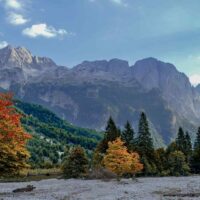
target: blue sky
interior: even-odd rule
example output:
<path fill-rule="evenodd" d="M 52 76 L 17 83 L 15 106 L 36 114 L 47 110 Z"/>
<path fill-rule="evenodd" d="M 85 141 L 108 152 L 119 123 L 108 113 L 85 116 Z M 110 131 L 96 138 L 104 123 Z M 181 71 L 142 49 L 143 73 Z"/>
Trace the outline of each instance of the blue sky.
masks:
<path fill-rule="evenodd" d="M 70 67 L 85 60 L 89 60 L 119 58 L 128 60 L 130 64 L 134 64 L 135 61 L 146 57 L 155 57 L 161 60 L 175 64 L 179 70 L 184 72 L 192 78 L 193 83 L 200 82 L 200 14 L 199 10 L 200 6 L 200 0 L 114 0 L 0 0 L 0 47 L 10 44 L 14 46 L 25 46 L 35 55 L 47 56 L 53 58 L 58 64 L 65 65 Z"/>

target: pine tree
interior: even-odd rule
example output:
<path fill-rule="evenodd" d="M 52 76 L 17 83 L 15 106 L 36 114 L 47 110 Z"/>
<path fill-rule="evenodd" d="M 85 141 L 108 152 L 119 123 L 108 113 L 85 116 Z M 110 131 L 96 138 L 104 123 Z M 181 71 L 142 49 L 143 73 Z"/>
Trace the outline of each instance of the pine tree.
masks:
<path fill-rule="evenodd" d="M 115 141 L 111 142 L 108 143 L 109 147 L 107 150 L 106 154 L 103 159 L 103 162 L 106 168 L 111 171 L 117 174 L 118 176 L 119 177 L 126 173 L 129 173 L 134 174 L 142 170 L 143 166 L 140 162 L 139 159 L 139 155 L 136 153 L 135 152 L 131 153 L 128 152 L 126 147 L 120 138 L 117 138 Z"/>
<path fill-rule="evenodd" d="M 186 158 L 187 162 L 189 163 L 190 158 L 192 153 L 192 145 L 191 138 L 188 132 L 186 132 L 185 139 L 185 151 L 184 151 Z"/>
<path fill-rule="evenodd" d="M 147 156 L 148 158 L 148 155 L 153 153 L 154 149 L 153 145 L 153 141 L 151 137 L 151 132 L 150 134 L 149 128 L 148 121 L 145 113 L 143 112 L 142 111 L 141 117 L 139 123 L 139 127 L 137 143 L 138 149 L 141 156 Z"/>
<path fill-rule="evenodd" d="M 114 120 L 113 121 L 112 117 L 110 117 L 107 123 L 105 134 L 105 137 L 108 142 L 110 141 L 114 141 L 116 138 L 120 136 L 120 131 L 116 126 Z"/>
<path fill-rule="evenodd" d="M 149 128 L 148 121 L 145 113 L 143 112 L 141 115 L 139 122 L 138 135 L 137 141 L 137 145 L 136 147 L 138 152 L 141 157 L 141 160 L 144 165 L 143 173 L 146 175 L 153 174 L 155 174 L 157 170 L 156 168 L 155 159 L 155 153 L 154 149 L 153 142 Z"/>
<path fill-rule="evenodd" d="M 194 146 L 194 150 L 200 149 L 200 126 L 198 129 L 198 132 L 197 132 L 195 141 Z"/>
<path fill-rule="evenodd" d="M 184 153 L 185 153 L 186 143 L 185 134 L 182 128 L 180 126 L 178 133 L 178 135 L 176 139 L 176 145 L 178 150 Z"/>
<path fill-rule="evenodd" d="M 194 144 L 194 148 L 192 156 L 191 163 L 192 172 L 196 173 L 200 173 L 200 128 L 199 126 L 198 131 L 196 135 L 195 143 Z"/>
<path fill-rule="evenodd" d="M 126 122 L 125 127 L 121 135 L 121 137 L 122 139 L 129 151 L 134 150 L 134 144 L 135 146 L 134 137 L 135 134 L 133 129 L 130 123 L 129 122 L 128 120 L 127 123 Z"/>
<path fill-rule="evenodd" d="M 107 124 L 103 140 L 100 142 L 97 148 L 100 153 L 105 153 L 108 147 L 108 142 L 112 142 L 113 141 L 117 138 L 120 137 L 120 128 L 119 130 L 115 124 L 114 120 L 110 117 L 107 123 Z"/>
<path fill-rule="evenodd" d="M 68 156 L 64 159 L 62 167 L 63 172 L 66 178 L 77 178 L 82 177 L 86 175 L 88 171 L 88 163 L 89 163 L 84 150 L 82 147 L 78 146 L 73 148 L 72 149 Z"/>
<path fill-rule="evenodd" d="M 168 159 L 168 164 L 170 172 L 170 175 L 177 175 L 175 176 L 184 175 L 188 175 L 190 170 L 190 169 L 186 161 L 186 158 L 183 152 L 179 151 L 175 151 L 171 153 L 170 152 Z"/>

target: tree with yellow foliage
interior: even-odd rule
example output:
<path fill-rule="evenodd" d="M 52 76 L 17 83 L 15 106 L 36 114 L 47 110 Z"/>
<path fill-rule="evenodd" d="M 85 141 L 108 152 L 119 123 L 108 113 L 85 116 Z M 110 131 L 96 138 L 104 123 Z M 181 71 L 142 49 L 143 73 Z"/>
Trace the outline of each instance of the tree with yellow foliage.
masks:
<path fill-rule="evenodd" d="M 28 167 L 27 163 L 26 163 L 29 157 L 29 154 L 26 148 L 26 143 L 30 137 L 30 135 L 25 132 L 20 122 L 21 116 L 16 110 L 13 105 L 12 99 L 12 95 L 8 94 L 0 94 L 0 176 L 14 175 L 18 175 L 21 170 Z"/>
<path fill-rule="evenodd" d="M 106 154 L 103 159 L 103 163 L 106 168 L 116 174 L 117 174 L 118 178 L 122 176 L 122 175 L 126 173 L 135 174 L 143 169 L 143 165 L 140 163 L 139 156 L 136 152 L 129 153 L 127 150 L 126 146 L 124 146 L 124 142 L 119 138 L 118 137 L 115 141 L 111 142 L 108 143 L 108 148 Z"/>

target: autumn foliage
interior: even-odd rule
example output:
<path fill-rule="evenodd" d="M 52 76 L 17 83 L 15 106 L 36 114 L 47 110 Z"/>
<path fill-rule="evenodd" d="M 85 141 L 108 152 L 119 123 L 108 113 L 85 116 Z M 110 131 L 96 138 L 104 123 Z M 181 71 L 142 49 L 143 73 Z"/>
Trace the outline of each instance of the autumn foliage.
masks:
<path fill-rule="evenodd" d="M 27 150 L 26 149 L 26 144 L 28 140 L 31 136 L 25 132 L 20 122 L 21 116 L 14 107 L 13 104 L 12 99 L 12 95 L 10 94 L 0 94 L 0 176 L 13 175 L 17 175 L 23 169 L 29 167 L 26 163 L 27 159 L 29 158 L 29 154 Z"/>
<path fill-rule="evenodd" d="M 113 172 L 119 176 L 117 177 L 119 177 L 126 173 L 133 174 L 133 175 L 139 172 L 143 169 L 143 165 L 140 163 L 139 156 L 138 154 L 134 152 L 130 153 L 127 150 L 127 148 L 119 137 L 115 141 L 111 142 L 108 143 L 108 148 L 106 154 L 103 159 L 103 163 L 107 169 Z"/>

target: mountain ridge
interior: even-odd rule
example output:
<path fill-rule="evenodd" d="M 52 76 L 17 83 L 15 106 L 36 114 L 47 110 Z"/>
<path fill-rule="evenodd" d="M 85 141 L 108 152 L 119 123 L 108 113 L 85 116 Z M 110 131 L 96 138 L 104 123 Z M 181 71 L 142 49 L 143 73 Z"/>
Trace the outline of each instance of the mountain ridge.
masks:
<path fill-rule="evenodd" d="M 48 108 L 53 111 L 61 117 L 79 126 L 101 130 L 105 127 L 105 123 L 111 114 L 120 127 L 128 120 L 132 121 L 134 126 L 137 122 L 140 111 L 146 111 L 154 129 L 153 133 L 156 137 L 160 136 L 164 143 L 169 143 L 174 137 L 179 126 L 183 126 L 187 130 L 191 132 L 200 124 L 200 90 L 192 86 L 187 76 L 183 73 L 178 71 L 173 64 L 163 62 L 157 59 L 151 57 L 137 61 L 134 65 L 129 65 L 128 61 L 118 59 L 91 61 L 85 61 L 78 65 L 72 68 L 62 67 L 55 64 L 51 59 L 38 57 L 40 60 L 39 65 L 34 65 L 32 54 L 23 48 L 19 48 L 15 51 L 26 52 L 17 58 L 16 65 L 13 59 L 11 67 L 9 62 L 4 64 L 7 68 L 0 67 L 0 72 L 4 75 L 0 75 L 0 87 L 15 92 L 16 96 L 28 102 L 40 104 Z M 0 61 L 2 53 L 6 49 L 0 49 Z M 49 70 L 38 70 L 40 67 Z M 191 133 L 192 138 L 195 133 Z"/>

